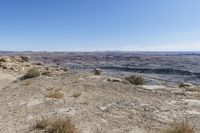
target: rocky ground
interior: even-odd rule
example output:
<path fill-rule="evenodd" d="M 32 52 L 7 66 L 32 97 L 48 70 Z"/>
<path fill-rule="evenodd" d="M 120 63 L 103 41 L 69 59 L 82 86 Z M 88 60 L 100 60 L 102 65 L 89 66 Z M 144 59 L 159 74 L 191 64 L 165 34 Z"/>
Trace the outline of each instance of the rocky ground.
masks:
<path fill-rule="evenodd" d="M 78 129 L 80 133 L 157 133 L 175 120 L 180 120 L 187 119 L 192 125 L 195 124 L 195 129 L 197 133 L 200 133 L 200 91 L 198 86 L 188 85 L 190 86 L 178 88 L 178 85 L 171 86 L 161 85 L 134 85 L 123 79 L 118 79 L 114 80 L 110 75 L 94 75 L 93 73 L 85 72 L 81 73 L 72 71 L 57 67 L 52 67 L 39 63 L 32 63 L 28 57 L 13 56 L 15 57 L 0 57 L 0 133 L 38 133 L 38 130 L 33 130 L 32 128 L 37 120 L 43 117 L 70 117 Z M 31 68 L 37 69 L 41 74 L 39 77 L 22 80 L 19 79 Z M 58 92 L 64 96 L 59 98 L 54 98 L 49 96 L 54 92 Z"/>

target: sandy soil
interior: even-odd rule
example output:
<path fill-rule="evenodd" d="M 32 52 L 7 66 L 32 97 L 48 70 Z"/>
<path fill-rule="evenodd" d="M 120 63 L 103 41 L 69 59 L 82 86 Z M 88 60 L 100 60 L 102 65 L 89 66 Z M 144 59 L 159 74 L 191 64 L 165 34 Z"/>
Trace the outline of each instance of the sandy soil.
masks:
<path fill-rule="evenodd" d="M 174 120 L 181 120 L 187 118 L 190 123 L 195 123 L 195 129 L 197 133 L 200 133 L 200 98 L 198 90 L 190 91 L 176 86 L 172 87 L 150 85 L 140 86 L 136 86 L 126 82 L 110 82 L 106 80 L 111 77 L 108 75 L 99 75 L 97 76 L 92 73 L 81 73 L 68 71 L 66 72 L 60 69 L 56 69 L 52 68 L 51 74 L 47 76 L 43 75 L 39 77 L 25 80 L 17 80 L 31 67 L 37 67 L 43 72 L 45 66 L 33 66 L 30 62 L 30 67 L 26 67 L 21 71 L 16 72 L 8 70 L 0 70 L 0 132 L 3 133 L 39 133 L 35 130 L 31 130 L 36 120 L 42 117 L 70 117 L 79 129 L 81 133 L 154 133 L 166 127 Z M 46 97 L 50 92 L 59 89 L 61 93 L 64 93 L 64 98 L 60 100 Z M 76 93 L 82 94 L 76 98 L 72 96 Z"/>

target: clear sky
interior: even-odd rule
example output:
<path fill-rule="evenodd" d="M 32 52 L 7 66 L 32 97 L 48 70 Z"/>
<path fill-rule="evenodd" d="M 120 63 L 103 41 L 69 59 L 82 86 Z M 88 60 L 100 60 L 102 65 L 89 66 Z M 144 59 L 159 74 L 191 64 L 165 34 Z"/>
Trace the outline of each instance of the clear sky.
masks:
<path fill-rule="evenodd" d="M 0 50 L 13 50 L 17 51 L 21 50 L 44 51 L 82 51 L 105 50 L 147 51 L 200 51 L 200 0 L 0 0 Z"/>

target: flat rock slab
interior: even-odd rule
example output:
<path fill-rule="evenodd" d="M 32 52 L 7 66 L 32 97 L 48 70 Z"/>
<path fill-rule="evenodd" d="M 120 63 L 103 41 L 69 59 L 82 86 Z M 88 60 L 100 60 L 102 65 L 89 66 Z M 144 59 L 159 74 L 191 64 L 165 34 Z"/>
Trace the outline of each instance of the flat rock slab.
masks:
<path fill-rule="evenodd" d="M 142 85 L 142 88 L 149 90 L 154 90 L 161 89 L 165 89 L 167 87 L 160 85 Z"/>

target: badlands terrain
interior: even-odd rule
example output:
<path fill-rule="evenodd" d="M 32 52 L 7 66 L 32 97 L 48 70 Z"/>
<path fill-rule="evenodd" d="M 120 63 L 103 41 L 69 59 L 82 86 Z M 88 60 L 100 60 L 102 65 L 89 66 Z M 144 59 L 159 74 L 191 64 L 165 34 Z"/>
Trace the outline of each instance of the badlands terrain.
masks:
<path fill-rule="evenodd" d="M 75 71 L 72 69 L 66 69 L 64 65 L 58 63 L 63 59 L 57 57 L 53 62 L 57 61 L 57 65 L 53 65 L 47 61 L 51 56 L 46 57 L 44 56 L 34 55 L 31 61 L 31 57 L 21 56 L 0 56 L 0 133 L 39 133 L 46 132 L 42 129 L 38 129 L 34 128 L 37 123 L 37 121 L 43 118 L 56 118 L 56 117 L 69 119 L 73 122 L 79 133 L 159 133 L 170 125 L 174 121 L 182 121 L 187 119 L 190 125 L 194 126 L 195 133 L 200 133 L 200 89 L 198 84 L 190 84 L 184 83 L 184 86 L 180 87 L 178 82 L 171 84 L 166 83 L 166 82 L 158 84 L 158 80 L 156 80 L 157 85 L 147 78 L 145 78 L 145 85 L 135 85 L 124 79 L 126 75 L 136 74 L 130 72 L 125 75 L 116 76 L 116 74 L 111 74 L 102 70 L 102 74 L 96 76 L 93 71 Z M 40 74 L 32 78 L 22 78 L 30 69 L 35 70 Z M 189 70 L 186 65 L 183 71 L 178 71 L 180 77 L 184 72 Z M 197 67 L 191 68 L 196 71 L 195 80 L 198 80 Z M 139 63 L 145 63 L 151 59 L 144 57 L 145 61 Z M 188 62 L 196 63 L 188 57 Z M 160 60 L 160 59 L 153 57 L 154 60 Z M 185 61 L 186 57 L 179 61 Z M 137 58 L 133 58 L 130 60 L 137 60 Z M 169 59 L 168 56 L 162 59 Z M 99 61 L 101 64 L 101 68 L 103 62 Z M 173 64 L 174 60 L 172 60 L 171 65 Z M 95 62 L 95 58 L 91 61 Z M 154 63 L 154 67 L 158 66 Z M 172 72 L 171 70 L 167 70 L 168 72 Z M 38 62 L 42 61 L 46 63 Z"/>
<path fill-rule="evenodd" d="M 170 84 L 178 84 L 182 82 L 187 82 L 200 85 L 200 73 L 199 69 L 200 63 L 200 52 L 124 52 L 120 51 L 112 52 L 106 51 L 108 52 L 0 52 L 1 56 L 7 55 L 11 56 L 20 55 L 31 56 L 34 61 L 44 62 L 46 64 L 57 66 L 67 67 L 71 70 L 78 71 L 91 71 L 97 67 L 103 69 L 103 72 L 107 74 L 119 77 L 123 77 L 131 74 L 141 75 L 147 80 L 147 84 L 154 84 L 159 85 L 163 82 Z"/>

